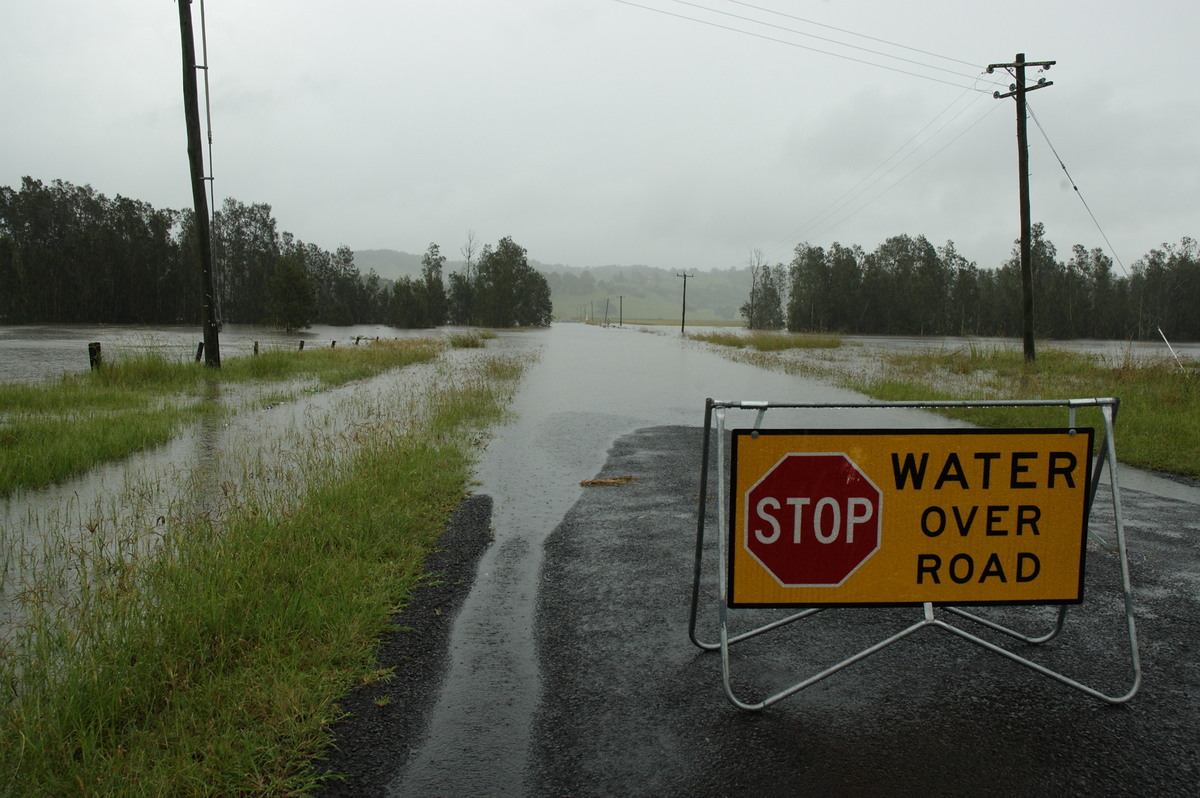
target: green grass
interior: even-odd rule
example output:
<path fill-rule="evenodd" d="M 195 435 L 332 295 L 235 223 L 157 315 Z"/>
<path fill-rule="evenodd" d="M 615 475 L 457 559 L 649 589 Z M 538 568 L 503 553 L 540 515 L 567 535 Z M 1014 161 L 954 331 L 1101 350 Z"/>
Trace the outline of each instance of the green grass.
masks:
<path fill-rule="evenodd" d="M 1138 360 L 1128 353 L 1110 358 L 1050 348 L 1041 348 L 1034 363 L 1026 363 L 1020 348 L 967 346 L 960 349 L 878 353 L 881 368 L 865 369 L 815 357 L 781 358 L 762 351 L 742 358 L 757 365 L 830 380 L 844 387 L 883 401 L 1038 399 L 1113 397 L 1121 400 L 1115 439 L 1119 459 L 1131 465 L 1200 479 L 1200 373 L 1193 362 L 1182 368 L 1172 359 Z M 1009 408 L 939 409 L 943 415 L 990 427 L 1064 426 L 1068 420 L 1065 408 Z M 1098 408 L 1083 408 L 1077 412 L 1077 424 L 1102 428 L 1104 423 Z"/>
<path fill-rule="evenodd" d="M 98 462 L 116 460 L 133 452 L 155 447 L 172 439 L 185 424 L 207 414 L 221 412 L 213 405 L 200 404 L 188 407 L 137 408 L 110 412 L 79 412 L 49 417 L 33 415 L 11 420 L 0 427 L 0 497 L 21 488 L 46 485 L 86 470 Z"/>
<path fill-rule="evenodd" d="M 496 339 L 499 335 L 491 330 L 469 330 L 465 331 L 456 331 L 449 334 L 448 339 L 450 346 L 457 348 L 481 348 L 485 346 L 487 340 Z"/>
<path fill-rule="evenodd" d="M 1160 359 L 1138 362 L 1127 356 L 1109 358 L 1050 349 L 1043 350 L 1032 365 L 1025 363 L 1023 353 L 1014 349 L 1000 349 L 988 352 L 946 352 L 892 355 L 889 378 L 852 382 L 847 386 L 883 400 L 910 398 L 924 390 L 926 399 L 931 397 L 927 385 L 938 383 L 941 374 L 969 375 L 979 382 L 978 388 L 941 391 L 946 399 L 1004 399 L 1114 397 L 1121 399 L 1115 437 L 1119 459 L 1134 466 L 1200 478 L 1200 385 L 1195 368 L 1181 369 L 1173 360 Z M 1064 409 L 1042 408 L 991 408 L 944 412 L 948 415 L 993 427 L 1018 426 L 1062 426 L 1066 421 Z M 1098 410 L 1080 411 L 1079 423 L 1099 427 L 1103 425 Z"/>
<path fill-rule="evenodd" d="M 338 701 L 356 684 L 380 678 L 373 654 L 392 613 L 423 578 L 421 563 L 464 494 L 478 430 L 500 418 L 524 366 L 521 361 L 492 358 L 472 366 L 473 371 L 442 377 L 416 400 L 346 406 L 361 416 L 346 435 L 308 441 L 291 454 L 308 486 L 302 497 L 269 489 L 289 468 L 270 452 L 260 452 L 237 485 L 223 485 L 225 502 L 219 507 L 181 500 L 162 523 L 137 531 L 112 527 L 99 518 L 84 538 L 47 542 L 63 559 L 47 558 L 39 573 L 26 576 L 20 599 L 27 621 L 0 642 L 0 795 L 290 795 L 308 793 L 317 782 L 311 763 L 330 741 L 330 725 L 340 717 Z M 397 423 L 415 412 L 420 418 L 415 427 Z"/>
<path fill-rule="evenodd" d="M 19 489 L 40 487 L 73 476 L 99 462 L 115 460 L 169 441 L 191 422 L 228 409 L 209 400 L 222 384 L 279 383 L 306 380 L 323 387 L 333 387 L 418 362 L 428 362 L 437 356 L 440 344 L 434 339 L 402 339 L 363 346 L 313 350 L 302 352 L 275 350 L 252 357 L 226 359 L 218 371 L 199 364 L 174 361 L 154 351 L 113 360 L 86 374 L 65 376 L 59 381 L 35 385 L 0 385 L 0 497 Z M 295 392 L 275 392 L 273 401 L 280 401 Z"/>
<path fill-rule="evenodd" d="M 840 347 L 842 343 L 839 336 L 831 335 L 776 333 L 761 331 L 753 331 L 745 333 L 718 331 L 719 332 L 694 333 L 687 336 L 692 339 L 723 346 L 740 349 L 748 347 L 761 352 L 773 352 L 797 349 L 832 349 Z"/>

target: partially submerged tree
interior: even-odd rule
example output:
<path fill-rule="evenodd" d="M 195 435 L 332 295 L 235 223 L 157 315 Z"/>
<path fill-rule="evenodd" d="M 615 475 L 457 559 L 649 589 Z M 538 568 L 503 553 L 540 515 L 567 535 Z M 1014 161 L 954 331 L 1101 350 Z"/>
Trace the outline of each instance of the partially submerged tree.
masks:
<path fill-rule="evenodd" d="M 278 259 L 273 275 L 268 279 L 266 303 L 270 317 L 276 325 L 289 332 L 310 326 L 312 313 L 315 307 L 316 298 L 312 280 L 306 268 L 302 255 L 298 252 L 289 252 Z"/>

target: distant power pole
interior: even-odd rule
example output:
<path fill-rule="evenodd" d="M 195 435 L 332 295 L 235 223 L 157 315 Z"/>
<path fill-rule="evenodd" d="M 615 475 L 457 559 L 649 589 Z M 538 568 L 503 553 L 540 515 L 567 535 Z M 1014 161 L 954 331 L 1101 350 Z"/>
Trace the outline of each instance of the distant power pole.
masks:
<path fill-rule="evenodd" d="M 619 327 L 623 327 L 623 295 L 619 295 Z"/>
<path fill-rule="evenodd" d="M 682 313 L 681 316 L 681 334 L 683 334 L 685 329 L 686 315 L 686 295 L 687 279 L 695 276 L 684 273 L 675 275 L 684 279 L 683 288 Z"/>
<path fill-rule="evenodd" d="M 1057 61 L 1027 62 L 1023 53 L 1018 53 L 1013 63 L 1001 64 L 988 64 L 987 71 L 990 75 L 997 67 L 1011 70 L 1015 80 L 1007 93 L 994 92 L 994 98 L 1016 97 L 1019 183 L 1020 225 L 1020 256 L 1022 280 L 1024 356 L 1027 362 L 1032 362 L 1036 359 L 1033 331 L 1033 299 L 1030 208 L 1028 176 L 1029 170 L 1028 155 L 1026 93 L 1030 91 L 1054 85 L 1042 78 L 1032 87 L 1025 86 L 1025 68 L 1030 65 L 1048 69 Z"/>
<path fill-rule="evenodd" d="M 191 0 L 178 0 L 181 34 L 183 65 L 183 91 L 196 230 L 202 276 L 202 314 L 204 357 L 207 366 L 220 368 L 219 333 L 215 313 L 211 234 L 206 193 L 199 115 L 194 37 L 191 12 Z"/>

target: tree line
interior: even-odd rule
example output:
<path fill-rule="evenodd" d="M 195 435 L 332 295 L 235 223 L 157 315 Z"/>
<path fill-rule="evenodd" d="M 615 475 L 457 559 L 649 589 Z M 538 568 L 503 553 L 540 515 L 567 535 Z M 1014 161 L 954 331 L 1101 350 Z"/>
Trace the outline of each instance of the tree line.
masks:
<path fill-rule="evenodd" d="M 871 252 L 835 243 L 826 249 L 806 243 L 796 246 L 790 264 L 766 264 L 751 256 L 752 294 L 740 311 L 751 328 L 889 335 L 964 335 L 1018 337 L 1022 334 L 1021 277 L 1018 250 L 998 269 L 982 269 L 958 253 L 952 241 L 936 248 L 922 236 L 899 235 L 888 239 Z M 1157 338 L 1160 330 L 1178 340 L 1200 340 L 1200 315 L 1194 311 L 1200 298 L 1200 247 L 1188 236 L 1177 245 L 1164 244 L 1136 261 L 1127 273 L 1114 274 L 1112 259 L 1101 250 L 1074 245 L 1068 260 L 1060 260 L 1041 223 L 1032 228 L 1032 266 L 1035 301 L 1034 324 L 1036 336 L 1051 339 L 1087 338 L 1124 340 Z"/>
<path fill-rule="evenodd" d="M 216 312 L 223 323 L 264 324 L 293 330 L 316 323 L 335 325 L 374 323 L 410 328 L 433 327 L 448 323 L 505 327 L 549 324 L 552 310 L 548 283 L 529 265 L 525 250 L 508 238 L 479 249 L 471 233 L 463 252 L 468 258 L 464 270 L 444 275 L 446 259 L 433 243 L 423 257 L 420 279 L 383 280 L 372 270 L 364 277 L 355 265 L 353 252 L 344 245 L 331 252 L 278 230 L 270 205 L 226 198 L 212 220 Z M 200 324 L 200 274 L 193 212 L 158 208 L 119 195 L 111 199 L 91 188 L 56 180 L 48 184 L 25 176 L 19 188 L 0 186 L 0 322 L 12 323 Z"/>

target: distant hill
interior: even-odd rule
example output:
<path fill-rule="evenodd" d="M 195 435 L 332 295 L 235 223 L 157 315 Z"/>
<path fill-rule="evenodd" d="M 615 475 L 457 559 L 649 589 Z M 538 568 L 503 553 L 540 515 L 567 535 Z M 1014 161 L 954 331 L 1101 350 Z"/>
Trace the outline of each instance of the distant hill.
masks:
<path fill-rule="evenodd" d="M 678 271 L 640 265 L 630 266 L 608 266 L 547 272 L 546 276 L 551 288 L 555 314 L 559 318 L 604 318 L 606 309 L 609 320 L 675 321 L 681 318 L 684 282 Z M 748 268 L 691 272 L 687 284 L 687 316 L 690 323 L 739 321 L 738 309 L 748 298 L 750 281 Z"/>
<path fill-rule="evenodd" d="M 551 289 L 555 316 L 559 318 L 604 318 L 606 301 L 610 319 L 673 321 L 680 318 L 684 282 L 677 271 L 642 265 L 622 266 L 574 267 L 560 264 L 546 265 L 530 259 L 530 265 L 546 276 Z M 687 314 L 690 323 L 739 321 L 738 309 L 749 296 L 749 269 L 699 271 L 687 280 Z M 373 268 L 383 279 L 394 281 L 403 276 L 417 277 L 420 273 L 422 256 L 390 249 L 355 251 L 355 265 L 364 276 Z M 456 271 L 462 268 L 462 261 L 447 261 L 446 271 Z"/>
<path fill-rule="evenodd" d="M 355 250 L 354 255 L 355 264 L 362 275 L 366 275 L 372 270 L 379 274 L 381 278 L 394 281 L 405 275 L 412 277 L 419 275 L 421 268 L 421 256 L 390 249 Z"/>

